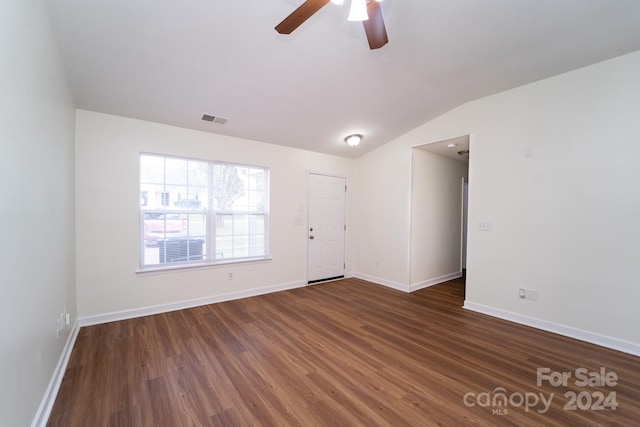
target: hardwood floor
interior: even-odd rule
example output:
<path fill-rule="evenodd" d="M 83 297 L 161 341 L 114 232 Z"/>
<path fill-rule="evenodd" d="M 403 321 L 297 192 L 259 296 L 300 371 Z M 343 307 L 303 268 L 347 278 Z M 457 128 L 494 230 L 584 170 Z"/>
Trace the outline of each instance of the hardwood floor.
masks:
<path fill-rule="evenodd" d="M 79 332 L 48 426 L 359 426 L 500 425 L 537 426 L 638 425 L 640 418 L 640 358 L 485 316 L 462 309 L 463 283 L 459 280 L 407 294 L 354 278 L 268 295 L 84 328 Z M 537 386 L 537 368 L 550 368 L 549 377 L 556 379 L 553 372 L 571 372 L 566 384 L 553 387 L 547 379 Z M 594 382 L 602 367 L 609 373 L 608 384 Z M 575 385 L 584 376 L 580 367 L 594 383 L 593 387 Z M 564 408 L 571 403 L 571 392 L 576 393 L 575 411 Z M 501 391 L 507 396 L 506 402 L 499 399 Z"/>

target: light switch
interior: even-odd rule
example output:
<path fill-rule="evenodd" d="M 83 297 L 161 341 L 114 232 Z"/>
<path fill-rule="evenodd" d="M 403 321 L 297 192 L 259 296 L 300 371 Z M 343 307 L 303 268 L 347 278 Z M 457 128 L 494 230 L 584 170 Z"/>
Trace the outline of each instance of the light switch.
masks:
<path fill-rule="evenodd" d="M 492 231 L 492 222 L 488 222 L 484 221 L 478 223 L 478 230 L 481 231 Z"/>

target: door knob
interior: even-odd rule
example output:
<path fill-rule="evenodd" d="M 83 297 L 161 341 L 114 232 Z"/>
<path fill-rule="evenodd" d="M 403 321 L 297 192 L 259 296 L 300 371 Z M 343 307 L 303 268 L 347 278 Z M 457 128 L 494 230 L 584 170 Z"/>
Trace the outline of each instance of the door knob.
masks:
<path fill-rule="evenodd" d="M 313 240 L 314 238 L 313 234 L 312 236 L 311 234 L 309 237 L 310 240 Z"/>

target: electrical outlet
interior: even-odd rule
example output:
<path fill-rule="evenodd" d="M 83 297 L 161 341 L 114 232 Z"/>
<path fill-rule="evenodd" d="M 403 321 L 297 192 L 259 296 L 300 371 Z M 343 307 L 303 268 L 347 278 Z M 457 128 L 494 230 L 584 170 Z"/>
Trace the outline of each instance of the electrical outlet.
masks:
<path fill-rule="evenodd" d="M 67 329 L 67 328 L 70 324 L 70 313 L 68 313 L 66 307 L 63 311 L 58 317 L 56 321 L 56 333 L 57 337 L 60 337 L 62 332 Z"/>
<path fill-rule="evenodd" d="M 233 280 L 233 274 L 234 273 L 230 272 L 228 274 L 228 280 Z"/>
<path fill-rule="evenodd" d="M 520 299 L 525 299 L 526 297 L 526 290 L 524 288 L 520 288 L 518 294 Z"/>

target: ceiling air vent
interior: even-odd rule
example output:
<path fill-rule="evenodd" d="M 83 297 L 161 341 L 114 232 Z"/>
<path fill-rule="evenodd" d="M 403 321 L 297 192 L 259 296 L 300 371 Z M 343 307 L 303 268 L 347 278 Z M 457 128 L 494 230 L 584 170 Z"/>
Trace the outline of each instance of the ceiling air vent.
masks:
<path fill-rule="evenodd" d="M 202 116 L 202 120 L 212 122 L 216 124 L 225 125 L 228 120 L 227 118 L 216 116 L 205 114 Z"/>

